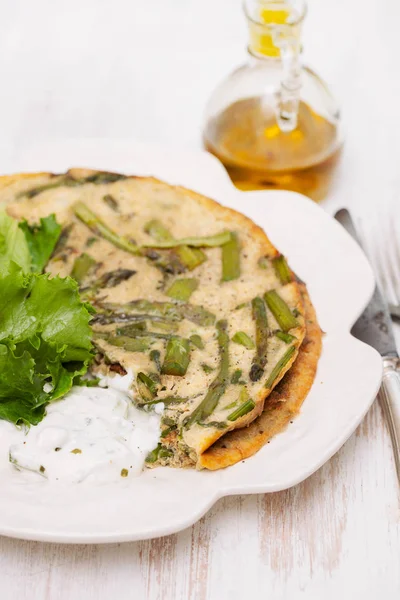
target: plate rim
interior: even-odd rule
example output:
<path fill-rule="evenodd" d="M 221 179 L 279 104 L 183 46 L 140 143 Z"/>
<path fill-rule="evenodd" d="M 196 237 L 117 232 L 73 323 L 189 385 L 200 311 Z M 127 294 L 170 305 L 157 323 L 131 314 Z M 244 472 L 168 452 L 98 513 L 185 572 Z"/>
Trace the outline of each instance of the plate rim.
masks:
<path fill-rule="evenodd" d="M 380 377 L 376 376 L 376 383 L 364 405 L 363 410 L 355 415 L 338 439 L 330 444 L 321 458 L 307 470 L 302 472 L 299 476 L 283 486 L 274 487 L 269 484 L 257 485 L 246 484 L 244 488 L 223 486 L 208 496 L 206 500 L 195 513 L 182 518 L 179 524 L 168 525 L 152 530 L 135 533 L 131 531 L 101 534 L 71 532 L 66 534 L 24 527 L 23 528 L 7 527 L 0 521 L 0 535 L 27 540 L 62 543 L 110 543 L 142 540 L 172 534 L 191 526 L 200 518 L 222 497 L 239 494 L 267 493 L 287 489 L 303 481 L 315 472 L 337 452 L 355 430 L 372 404 L 380 385 Z M 210 179 L 214 179 L 215 192 L 206 194 L 221 202 L 223 194 L 236 195 L 239 203 L 243 201 L 243 193 L 248 198 L 258 199 L 271 193 L 291 197 L 305 206 L 312 207 L 331 219 L 329 215 L 307 198 L 294 192 L 284 191 L 266 191 L 244 192 L 237 190 L 231 182 L 225 170 L 216 158 L 204 151 L 185 151 L 186 159 L 189 155 L 209 164 Z M 362 305 L 343 330 L 342 334 L 353 339 L 353 342 L 360 352 L 364 352 L 377 372 L 381 373 L 382 369 L 381 357 L 374 349 L 353 337 L 350 332 L 351 327 L 369 302 L 372 296 L 375 284 L 371 267 L 370 269 L 369 295 L 365 294 Z M 162 154 L 171 152 L 170 147 L 151 144 L 138 144 L 135 140 L 112 140 L 112 146 L 128 149 L 139 148 L 146 152 Z M 77 143 L 82 146 L 83 140 L 70 139 L 59 142 L 50 141 L 44 142 L 45 147 L 50 145 L 56 157 L 54 146 L 64 148 L 69 144 L 76 148 Z M 84 146 L 90 149 L 90 145 L 99 144 L 99 138 L 84 141 Z M 355 246 L 364 258 L 368 262 L 363 252 L 354 241 Z M 174 148 L 173 152 L 178 156 L 183 151 Z M 111 141 L 100 138 L 102 144 Z M 24 155 L 29 156 L 29 146 Z M 38 145 L 34 143 L 35 153 Z M 337 223 L 338 228 L 343 228 Z M 347 233 L 343 231 L 351 240 Z"/>

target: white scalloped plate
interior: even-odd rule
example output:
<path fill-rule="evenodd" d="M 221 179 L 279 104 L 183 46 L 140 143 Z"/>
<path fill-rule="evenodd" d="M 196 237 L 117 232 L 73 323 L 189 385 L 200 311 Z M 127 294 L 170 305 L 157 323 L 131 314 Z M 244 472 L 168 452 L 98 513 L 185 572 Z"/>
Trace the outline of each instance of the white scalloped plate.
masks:
<path fill-rule="evenodd" d="M 82 485 L 67 487 L 43 481 L 33 484 L 23 483 L 8 465 L 6 451 L 0 458 L 0 534 L 39 541 L 94 543 L 129 541 L 171 534 L 194 523 L 220 498 L 227 495 L 271 492 L 286 489 L 305 479 L 330 458 L 344 443 L 360 423 L 374 399 L 381 380 L 381 360 L 376 351 L 353 338 L 348 331 L 369 300 L 374 286 L 373 274 L 365 257 L 357 245 L 338 224 L 319 207 L 304 197 L 290 192 L 239 192 L 233 186 L 219 162 L 207 153 L 184 151 L 136 144 L 130 141 L 72 140 L 67 142 L 50 142 L 25 150 L 13 167 L 15 171 L 40 170 L 62 171 L 72 166 L 84 166 L 136 174 L 148 174 L 194 189 L 244 213 L 264 228 L 274 244 L 289 257 L 290 264 L 307 284 L 325 334 L 323 351 L 316 379 L 299 415 L 292 424 L 252 458 L 220 472 L 201 472 L 162 468 L 147 471 L 138 478 L 112 485 L 93 487 Z"/>

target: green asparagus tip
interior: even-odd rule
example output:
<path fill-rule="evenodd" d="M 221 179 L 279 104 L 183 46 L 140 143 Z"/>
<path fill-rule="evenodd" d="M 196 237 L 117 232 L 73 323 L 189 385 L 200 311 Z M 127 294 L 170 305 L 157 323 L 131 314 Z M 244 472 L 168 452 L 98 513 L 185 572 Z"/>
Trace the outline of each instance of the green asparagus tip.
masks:
<path fill-rule="evenodd" d="M 249 376 L 252 381 L 257 381 L 262 377 L 267 360 L 268 342 L 269 329 L 265 303 L 263 299 L 259 297 L 257 297 L 252 300 L 252 315 L 255 322 L 256 334 L 256 351 L 250 371 Z"/>
<path fill-rule="evenodd" d="M 144 339 L 132 338 L 127 336 L 121 335 L 122 336 L 116 335 L 118 336 L 110 336 L 105 338 L 105 341 L 114 346 L 120 347 L 127 351 L 132 352 L 142 352 L 146 351 L 149 347 L 150 341 L 148 338 Z"/>
<path fill-rule="evenodd" d="M 291 282 L 293 278 L 292 273 L 290 269 L 284 256 L 280 255 L 272 260 L 273 265 L 276 275 L 282 284 L 284 285 Z"/>
<path fill-rule="evenodd" d="M 199 283 L 197 279 L 191 278 L 184 278 L 175 280 L 166 292 L 168 296 L 182 302 L 187 302 L 192 294 L 198 287 Z"/>
<path fill-rule="evenodd" d="M 173 238 L 169 231 L 164 226 L 159 220 L 154 219 L 145 224 L 144 231 L 153 238 L 158 241 L 163 241 L 172 240 Z"/>
<path fill-rule="evenodd" d="M 201 337 L 197 334 L 192 334 L 189 339 L 192 344 L 199 349 L 204 349 L 204 344 Z"/>
<path fill-rule="evenodd" d="M 174 336 L 167 342 L 165 357 L 161 368 L 161 372 L 167 375 L 182 376 L 186 374 L 190 359 L 190 347 L 189 340 Z"/>
<path fill-rule="evenodd" d="M 247 348 L 248 349 L 254 349 L 255 345 L 253 341 L 245 332 L 241 331 L 239 331 L 234 334 L 232 338 L 232 341 Z"/>
<path fill-rule="evenodd" d="M 290 329 L 298 327 L 299 323 L 294 316 L 285 301 L 279 296 L 275 290 L 272 290 L 266 293 L 265 293 L 264 297 L 268 307 L 274 316 L 280 327 L 286 334 Z"/>
<path fill-rule="evenodd" d="M 201 264 L 207 260 L 207 255 L 199 248 L 192 248 L 188 246 L 180 246 L 175 249 L 175 252 L 184 267 L 191 271 Z"/>

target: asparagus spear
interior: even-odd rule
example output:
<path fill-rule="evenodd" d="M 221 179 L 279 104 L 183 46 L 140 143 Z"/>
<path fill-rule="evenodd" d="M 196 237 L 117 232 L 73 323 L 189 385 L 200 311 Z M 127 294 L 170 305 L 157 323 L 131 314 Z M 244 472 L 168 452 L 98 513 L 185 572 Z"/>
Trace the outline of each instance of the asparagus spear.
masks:
<path fill-rule="evenodd" d="M 164 226 L 159 220 L 153 219 L 146 224 L 143 230 L 156 240 L 161 241 L 172 240 L 173 238 L 169 231 Z"/>
<path fill-rule="evenodd" d="M 239 407 L 226 418 L 230 421 L 235 421 L 240 417 L 246 414 L 255 407 L 255 403 L 251 400 L 250 400 L 248 391 L 246 387 L 242 386 L 239 393 L 237 400 L 224 408 L 229 409 L 239 404 Z"/>
<path fill-rule="evenodd" d="M 148 319 L 150 326 L 161 331 L 162 332 L 169 333 L 173 333 L 177 331 L 179 327 L 179 325 L 177 322 L 169 321 L 155 320 L 157 319 L 149 317 L 151 318 L 149 319 Z"/>
<path fill-rule="evenodd" d="M 133 338 L 126 336 L 108 336 L 103 338 L 106 342 L 114 346 L 123 348 L 127 351 L 134 352 L 142 352 L 146 351 L 149 347 L 150 341 L 149 339 L 141 339 Z M 97 333 L 96 337 L 99 337 Z"/>
<path fill-rule="evenodd" d="M 105 273 L 97 280 L 91 286 L 82 288 L 81 291 L 85 298 L 89 298 L 92 302 L 94 298 L 99 291 L 105 288 L 109 288 L 114 287 L 133 276 L 136 272 L 135 270 L 127 269 L 117 269 L 110 272 Z"/>
<path fill-rule="evenodd" d="M 74 214 L 89 227 L 95 234 L 99 235 L 117 247 L 132 254 L 144 256 L 155 261 L 156 266 L 168 272 L 174 273 L 181 272 L 184 267 L 178 260 L 174 261 L 171 257 L 167 258 L 151 251 L 152 248 L 170 248 L 183 247 L 187 245 L 202 246 L 214 246 L 223 244 L 227 239 L 228 232 L 203 238 L 190 238 L 183 240 L 164 239 L 140 247 L 114 232 L 94 213 L 82 202 L 77 202 L 74 206 Z M 194 268 L 192 263 L 197 262 L 199 265 L 204 259 L 204 255 L 192 254 L 190 259 L 192 264 L 187 268 Z M 155 230 L 154 222 L 150 222 L 152 230 Z M 165 235 L 168 230 L 164 230 Z"/>
<path fill-rule="evenodd" d="M 191 237 L 180 239 L 161 240 L 150 244 L 145 244 L 144 247 L 157 248 L 174 248 L 178 246 L 208 247 L 221 246 L 230 241 L 231 235 L 229 231 L 225 231 L 211 236 L 197 237 Z"/>
<path fill-rule="evenodd" d="M 141 315 L 141 318 L 147 318 L 147 315 L 163 319 L 169 321 L 177 321 L 181 320 L 180 307 L 172 302 L 158 302 L 145 299 L 136 299 L 126 304 L 106 303 L 101 304 L 101 307 L 108 311 L 117 315 L 126 315 L 126 317 L 134 317 L 137 311 L 143 311 L 146 315 Z"/>
<path fill-rule="evenodd" d="M 237 233 L 231 231 L 230 236 L 230 240 L 222 246 L 222 281 L 224 282 L 234 280 L 240 278 L 240 246 Z"/>
<path fill-rule="evenodd" d="M 192 270 L 207 260 L 206 254 L 199 248 L 192 248 L 188 246 L 180 246 L 175 249 L 175 252 L 178 257 L 180 261 L 188 270 Z"/>
<path fill-rule="evenodd" d="M 59 187 L 63 186 L 72 187 L 76 186 L 81 185 L 82 182 L 80 180 L 76 180 L 67 174 L 56 178 L 56 181 L 52 181 L 46 184 L 20 192 L 17 196 L 18 199 L 25 196 L 30 199 L 36 196 L 45 191 Z"/>
<path fill-rule="evenodd" d="M 143 372 L 139 372 L 136 379 L 136 383 L 139 394 L 144 401 L 149 402 L 153 400 L 157 394 L 158 386 L 156 382 L 150 377 Z"/>
<path fill-rule="evenodd" d="M 189 340 L 175 336 L 172 336 L 168 341 L 164 361 L 161 368 L 161 373 L 168 375 L 182 376 L 186 374 L 190 359 L 190 347 Z"/>
<path fill-rule="evenodd" d="M 171 326 L 171 331 L 175 331 L 174 327 L 177 323 L 166 318 L 148 314 L 140 313 L 127 313 L 122 311 L 106 309 L 101 312 L 97 312 L 92 319 L 92 323 L 97 323 L 103 325 L 114 323 L 121 323 L 128 322 L 135 325 L 143 321 L 148 321 L 154 326 L 161 326 L 160 329 L 164 326 Z"/>
<path fill-rule="evenodd" d="M 119 211 L 119 207 L 118 203 L 115 199 L 111 194 L 107 194 L 103 196 L 103 200 L 113 211 L 118 213 Z"/>
<path fill-rule="evenodd" d="M 206 260 L 206 256 L 199 248 L 191 248 L 188 246 L 180 246 L 175 249 L 175 252 L 181 264 L 188 269 L 192 270 Z M 145 232 L 158 241 L 169 241 L 173 240 L 173 237 L 160 221 L 156 220 L 153 220 L 145 225 Z"/>
<path fill-rule="evenodd" d="M 120 268 L 113 271 L 107 272 L 102 275 L 96 283 L 98 288 L 109 288 L 117 286 L 118 284 L 131 278 L 137 271 L 130 269 Z"/>
<path fill-rule="evenodd" d="M 128 325 L 128 326 L 116 329 L 116 335 L 120 337 L 139 338 L 149 338 L 157 339 L 170 340 L 173 336 L 172 334 L 155 332 L 135 328 L 134 326 Z"/>
<path fill-rule="evenodd" d="M 147 403 L 148 406 L 160 403 L 162 403 L 166 406 L 167 406 L 184 403 L 188 402 L 188 398 L 184 397 L 172 396 L 168 396 L 170 397 L 159 398 L 159 397 L 154 401 L 150 402 L 152 403 Z"/>
<path fill-rule="evenodd" d="M 184 426 L 187 428 L 197 422 L 201 422 L 211 415 L 225 391 L 229 381 L 229 337 L 227 331 L 227 321 L 223 320 L 217 322 L 217 328 L 218 334 L 217 338 L 218 342 L 220 357 L 220 366 L 218 374 L 211 384 L 205 397 L 189 416 L 184 421 Z"/>
<path fill-rule="evenodd" d="M 94 266 L 96 262 L 89 254 L 83 253 L 75 259 L 72 269 L 71 273 L 71 277 L 75 279 L 80 286 L 83 281 Z"/>
<path fill-rule="evenodd" d="M 106 288 L 110 288 L 116 286 L 122 282 L 127 280 L 135 274 L 137 274 L 135 270 L 121 268 L 110 272 L 105 273 L 91 286 L 83 290 L 86 296 L 92 296 L 96 295 L 99 290 Z"/>
<path fill-rule="evenodd" d="M 74 187 L 79 186 L 85 183 L 93 183 L 97 184 L 114 182 L 126 178 L 126 175 L 104 172 L 100 172 L 85 178 L 77 179 L 68 174 L 63 175 L 53 178 L 57 180 L 49 183 L 21 192 L 17 197 L 19 198 L 25 196 L 32 198 L 47 190 L 59 187 Z"/>
<path fill-rule="evenodd" d="M 204 344 L 201 338 L 198 334 L 192 334 L 189 339 L 192 344 L 199 349 L 204 349 Z"/>
<path fill-rule="evenodd" d="M 245 332 L 241 331 L 239 331 L 234 334 L 232 338 L 232 341 L 240 345 L 242 345 L 248 349 L 254 349 L 255 345 L 253 341 Z"/>
<path fill-rule="evenodd" d="M 133 244 L 113 231 L 93 212 L 82 202 L 79 201 L 73 205 L 74 214 L 96 234 L 104 238 L 117 247 L 134 255 L 141 255 L 141 250 L 137 245 Z"/>
<path fill-rule="evenodd" d="M 283 299 L 279 296 L 275 290 L 272 290 L 264 294 L 264 297 L 268 307 L 274 316 L 280 327 L 285 333 L 291 329 L 299 326 L 299 323 L 293 315 L 290 309 Z"/>
<path fill-rule="evenodd" d="M 293 278 L 292 273 L 290 269 L 284 256 L 283 255 L 279 255 L 272 261 L 275 272 L 278 278 L 283 285 L 291 282 Z"/>
<path fill-rule="evenodd" d="M 175 280 L 166 292 L 166 295 L 179 301 L 187 302 L 192 294 L 197 288 L 199 284 L 198 279 L 189 278 L 184 278 Z"/>
<path fill-rule="evenodd" d="M 210 427 L 218 429 L 226 429 L 227 425 L 228 426 L 226 422 L 222 421 L 211 421 L 206 423 L 202 422 L 198 422 L 198 425 L 205 428 L 210 428 Z"/>
<path fill-rule="evenodd" d="M 275 334 L 276 337 L 281 340 L 288 344 L 295 340 L 296 338 L 290 334 L 286 333 L 282 331 L 277 331 Z"/>
<path fill-rule="evenodd" d="M 229 415 L 228 414 L 227 420 L 231 421 L 235 421 L 239 418 L 247 414 L 247 413 L 251 411 L 255 408 L 255 404 L 253 400 L 250 399 L 245 402 Z"/>
<path fill-rule="evenodd" d="M 169 251 L 156 252 L 154 249 L 141 247 L 139 253 L 143 256 L 147 258 L 154 263 L 154 266 L 161 270 L 163 273 L 172 274 L 177 274 L 185 272 L 185 267 L 178 258 L 173 252 Z"/>
<path fill-rule="evenodd" d="M 93 232 L 102 237 L 117 247 L 134 255 L 143 256 L 154 262 L 155 266 L 163 271 L 174 274 L 184 271 L 184 266 L 170 253 L 166 257 L 164 253 L 161 255 L 150 248 L 146 247 L 139 247 L 134 243 L 119 235 L 108 227 L 105 223 L 82 202 L 78 202 L 73 206 L 75 215 L 90 228 Z"/>
<path fill-rule="evenodd" d="M 267 360 L 268 336 L 269 332 L 268 323 L 265 304 L 262 298 L 257 297 L 252 300 L 252 313 L 256 329 L 256 351 L 252 366 L 249 375 L 251 381 L 257 381 L 262 377 Z"/>
<path fill-rule="evenodd" d="M 170 302 L 153 302 L 143 299 L 139 299 L 126 304 L 121 305 L 114 303 L 102 303 L 99 308 L 104 310 L 104 316 L 102 320 L 101 315 L 96 315 L 95 321 L 99 322 L 106 323 L 108 317 L 108 322 L 115 322 L 119 320 L 131 320 L 138 316 L 134 311 L 145 311 L 147 314 L 154 315 L 153 320 L 156 317 L 165 321 L 179 321 L 185 318 L 198 325 L 205 326 L 210 326 L 214 324 L 215 320 L 215 316 L 201 306 L 189 304 L 177 304 Z M 148 317 L 142 316 L 143 319 Z"/>
<path fill-rule="evenodd" d="M 128 325 L 121 328 L 118 328 L 116 332 L 118 336 L 119 335 L 125 335 L 129 337 L 136 337 L 137 332 L 142 332 L 142 333 L 147 331 L 147 326 L 146 321 L 142 320 L 138 321 L 136 321 Z"/>
<path fill-rule="evenodd" d="M 280 373 L 289 361 L 293 355 L 295 351 L 295 346 L 290 346 L 286 352 L 283 356 L 278 362 L 273 369 L 265 385 L 266 388 L 270 389 L 278 377 Z"/>

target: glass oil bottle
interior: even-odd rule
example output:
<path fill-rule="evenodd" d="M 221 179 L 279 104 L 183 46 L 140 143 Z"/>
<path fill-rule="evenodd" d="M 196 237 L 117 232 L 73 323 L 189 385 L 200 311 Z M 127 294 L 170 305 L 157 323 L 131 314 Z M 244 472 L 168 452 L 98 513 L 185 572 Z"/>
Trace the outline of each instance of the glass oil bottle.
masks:
<path fill-rule="evenodd" d="M 207 106 L 203 137 L 205 148 L 219 158 L 226 168 L 234 184 L 241 190 L 282 189 L 297 191 L 319 202 L 327 195 L 340 156 L 342 143 L 339 110 L 327 86 L 315 72 L 301 63 L 301 29 L 307 11 L 304 0 L 246 0 L 243 5 L 249 29 L 248 62 L 232 73 L 214 92 Z"/>

